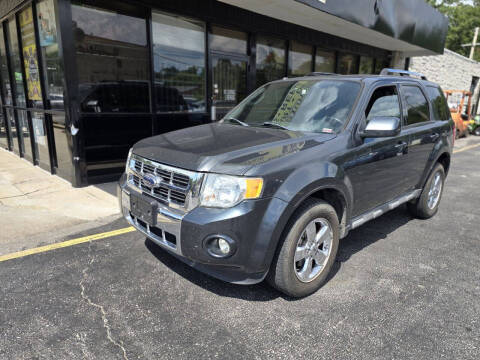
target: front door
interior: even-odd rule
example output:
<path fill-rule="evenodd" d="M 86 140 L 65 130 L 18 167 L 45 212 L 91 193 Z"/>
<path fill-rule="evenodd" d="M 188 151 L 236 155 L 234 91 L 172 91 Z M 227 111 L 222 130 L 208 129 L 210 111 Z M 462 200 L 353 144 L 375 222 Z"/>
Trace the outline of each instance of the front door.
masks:
<path fill-rule="evenodd" d="M 352 184 L 354 196 L 354 203 L 353 216 L 358 216 L 399 196 L 404 194 L 409 190 L 408 167 L 408 135 L 403 128 L 399 136 L 384 138 L 365 138 L 352 153 L 352 160 L 346 163 L 345 170 Z M 375 117 L 384 116 L 402 117 L 398 91 L 396 86 L 383 86 L 373 90 L 365 110 L 365 123 Z"/>
<path fill-rule="evenodd" d="M 220 120 L 247 95 L 246 77 L 247 65 L 247 61 L 241 58 L 223 55 L 217 55 L 212 58 L 212 120 Z"/>

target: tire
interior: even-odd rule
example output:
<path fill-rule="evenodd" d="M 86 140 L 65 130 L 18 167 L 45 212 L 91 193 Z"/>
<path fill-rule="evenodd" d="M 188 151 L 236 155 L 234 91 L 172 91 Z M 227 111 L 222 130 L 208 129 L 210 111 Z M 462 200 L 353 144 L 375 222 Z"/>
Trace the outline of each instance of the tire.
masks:
<path fill-rule="evenodd" d="M 457 129 L 456 128 L 455 137 L 456 140 L 460 138 L 460 131 Z"/>
<path fill-rule="evenodd" d="M 271 286 L 292 297 L 304 297 L 317 291 L 324 283 L 335 261 L 339 242 L 339 223 L 336 211 L 333 207 L 324 201 L 313 199 L 307 199 L 296 211 L 288 223 L 284 232 L 271 266 L 267 279 Z M 313 239 L 322 234 L 323 242 L 308 245 L 308 238 Z M 310 262 L 312 265 L 311 278 L 308 277 L 308 271 Z M 307 226 L 309 230 L 315 229 L 315 237 L 313 232 L 309 231 L 311 237 L 307 237 Z M 295 254 L 299 258 L 304 255 L 303 259 L 295 261 Z M 303 273 L 300 269 L 306 269 Z"/>
<path fill-rule="evenodd" d="M 479 136 L 480 136 L 480 126 L 478 126 L 473 132 L 474 135 Z"/>
<path fill-rule="evenodd" d="M 419 198 L 411 202 L 407 203 L 407 207 L 410 213 L 415 217 L 422 219 L 427 219 L 432 217 L 437 213 L 443 192 L 445 179 L 445 172 L 441 163 L 437 163 L 432 170 Z M 440 181 L 440 189 L 433 190 L 432 184 L 436 181 L 437 174 L 439 176 L 438 181 Z M 432 195 L 433 199 L 429 196 Z M 432 194 L 431 191 L 435 191 Z"/>

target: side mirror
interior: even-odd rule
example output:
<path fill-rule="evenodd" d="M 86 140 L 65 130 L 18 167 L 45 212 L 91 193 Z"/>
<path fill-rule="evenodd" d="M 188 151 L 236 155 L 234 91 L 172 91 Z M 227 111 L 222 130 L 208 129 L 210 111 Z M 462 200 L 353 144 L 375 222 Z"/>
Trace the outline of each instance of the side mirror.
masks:
<path fill-rule="evenodd" d="M 400 132 L 400 118 L 396 117 L 375 117 L 370 120 L 364 130 L 359 133 L 362 138 L 369 138 L 390 137 L 397 136 Z"/>

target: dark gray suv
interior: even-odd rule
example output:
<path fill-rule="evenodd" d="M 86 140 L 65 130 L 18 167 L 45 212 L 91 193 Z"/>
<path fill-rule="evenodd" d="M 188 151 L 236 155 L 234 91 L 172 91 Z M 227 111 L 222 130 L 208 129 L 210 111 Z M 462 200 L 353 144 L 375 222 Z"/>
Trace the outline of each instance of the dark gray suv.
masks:
<path fill-rule="evenodd" d="M 194 268 L 226 281 L 241 284 L 252 284 L 267 279 L 270 284 L 288 295 L 298 297 L 311 294 L 323 284 L 335 260 L 340 239 L 353 229 L 404 203 L 415 217 L 429 218 L 437 212 L 449 167 L 454 138 L 452 121 L 442 90 L 418 74 L 385 68 L 379 76 L 344 76 L 317 74 L 271 82 L 259 88 L 225 116 L 220 122 L 180 130 L 141 140 L 131 149 L 125 172 L 119 183 L 118 194 L 122 212 L 127 221 L 154 242 Z"/>

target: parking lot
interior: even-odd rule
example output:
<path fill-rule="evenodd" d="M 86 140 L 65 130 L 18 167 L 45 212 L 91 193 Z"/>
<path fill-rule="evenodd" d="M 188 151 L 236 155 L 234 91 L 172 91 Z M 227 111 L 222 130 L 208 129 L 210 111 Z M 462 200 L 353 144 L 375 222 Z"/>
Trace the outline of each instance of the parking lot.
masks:
<path fill-rule="evenodd" d="M 263 283 L 253 286 L 230 285 L 201 274 L 178 261 L 135 231 L 0 262 L 0 359 L 38 358 L 137 359 L 262 358 L 289 359 L 293 358 L 338 359 L 478 359 L 480 355 L 480 236 L 478 228 L 480 221 L 480 160 L 480 141 L 472 137 L 469 144 L 454 155 L 439 213 L 428 221 L 412 219 L 403 206 L 353 231 L 341 242 L 337 261 L 328 283 L 315 294 L 300 300 L 288 298 Z M 128 227 L 121 218 L 105 226 L 80 232 L 63 240 L 74 239 Z"/>

